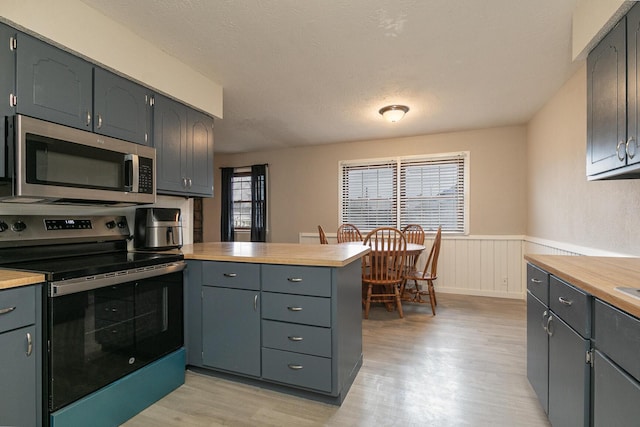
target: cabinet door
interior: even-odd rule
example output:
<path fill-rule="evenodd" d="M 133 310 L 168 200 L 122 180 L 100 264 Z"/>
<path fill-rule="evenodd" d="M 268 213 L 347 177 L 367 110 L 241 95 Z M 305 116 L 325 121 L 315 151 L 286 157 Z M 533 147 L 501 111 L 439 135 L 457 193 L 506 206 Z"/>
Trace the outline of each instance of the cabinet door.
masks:
<path fill-rule="evenodd" d="M 547 307 L 529 292 L 527 292 L 527 377 L 539 400 L 545 412 L 548 413 L 548 372 L 549 368 L 548 349 L 548 336 L 545 328 L 549 312 Z"/>
<path fill-rule="evenodd" d="M 594 426 L 622 426 L 629 425 L 640 420 L 640 384 L 609 359 L 596 350 L 594 354 L 594 386 L 593 407 Z"/>
<path fill-rule="evenodd" d="M 17 95 L 17 112 L 26 115 L 85 130 L 92 130 L 92 65 L 84 60 L 27 35 L 18 34 L 16 79 Z"/>
<path fill-rule="evenodd" d="M 624 166 L 626 162 L 625 147 L 626 139 L 626 19 L 622 19 L 593 50 L 589 55 L 587 61 L 587 163 L 586 168 L 588 176 L 594 175 Z"/>
<path fill-rule="evenodd" d="M 627 92 L 628 96 L 627 103 L 627 138 L 626 149 L 628 154 L 627 159 L 627 164 L 634 164 L 640 162 L 640 150 L 638 145 L 640 136 L 640 101 L 638 91 L 640 88 L 640 77 L 637 72 L 640 72 L 640 6 L 636 5 L 627 13 Z"/>
<path fill-rule="evenodd" d="M 0 73 L 0 101 L 0 117 L 14 115 L 15 109 L 9 102 L 10 95 L 15 95 L 15 51 L 9 47 L 11 38 L 16 38 L 16 30 L 0 23 L 0 46 L 3 46 L 0 50 L 0 65 L 3 69 Z M 6 162 L 6 146 L 3 142 L 0 146 L 0 178 L 7 177 L 7 172 L 5 168 Z M 4 139 L 5 131 L 5 119 L 0 120 L 0 134 Z"/>
<path fill-rule="evenodd" d="M 202 341 L 203 351 L 203 365 L 236 373 L 259 377 L 261 372 L 260 346 L 260 308 L 259 291 L 244 290 L 225 288 L 203 287 L 202 323 L 203 337 Z"/>
<path fill-rule="evenodd" d="M 153 142 L 156 149 L 157 179 L 157 192 L 167 194 L 181 194 L 185 191 L 183 170 L 186 164 L 187 119 L 186 106 L 160 95 L 155 95 L 154 114 L 154 129 Z"/>
<path fill-rule="evenodd" d="M 187 192 L 194 195 L 213 196 L 213 150 L 214 146 L 213 131 L 213 119 L 207 115 L 188 108 L 187 115 L 187 120 L 188 126 L 187 130 L 186 169 L 185 176 L 187 180 Z"/>
<path fill-rule="evenodd" d="M 561 426 L 589 426 L 590 371 L 590 366 L 586 360 L 586 354 L 590 347 L 590 341 L 583 338 L 551 312 L 551 319 L 549 323 L 549 419 L 552 425 Z"/>
<path fill-rule="evenodd" d="M 38 389 L 36 382 L 36 359 L 35 352 L 39 351 L 35 339 L 35 326 L 30 326 L 0 334 L 0 378 L 2 378 L 2 387 L 0 393 L 0 425 L 15 426 L 35 426 L 41 424 L 37 417 L 40 412 L 36 406 L 37 398 L 36 394 Z M 30 354 L 28 354 L 30 338 L 32 345 Z"/>
<path fill-rule="evenodd" d="M 151 94 L 148 89 L 131 81 L 107 71 L 96 67 L 94 71 L 94 131 L 97 133 L 145 145 L 151 145 L 149 138 L 149 128 L 151 112 L 150 101 Z"/>

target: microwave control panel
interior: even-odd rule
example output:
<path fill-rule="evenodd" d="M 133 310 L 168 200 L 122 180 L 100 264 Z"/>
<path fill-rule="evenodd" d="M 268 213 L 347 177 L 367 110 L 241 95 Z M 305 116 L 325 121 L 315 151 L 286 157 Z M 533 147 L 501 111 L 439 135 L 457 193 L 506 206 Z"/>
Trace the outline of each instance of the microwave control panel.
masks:
<path fill-rule="evenodd" d="M 140 193 L 153 194 L 153 160 L 149 158 L 139 157 L 139 183 L 138 192 Z"/>

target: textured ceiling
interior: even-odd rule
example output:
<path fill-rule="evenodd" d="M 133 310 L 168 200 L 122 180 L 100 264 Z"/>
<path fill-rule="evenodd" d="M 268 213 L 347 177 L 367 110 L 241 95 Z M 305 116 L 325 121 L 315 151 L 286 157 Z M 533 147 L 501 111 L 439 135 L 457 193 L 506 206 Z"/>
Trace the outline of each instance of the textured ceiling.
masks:
<path fill-rule="evenodd" d="M 407 136 L 526 123 L 533 115 L 568 78 L 578 65 L 571 63 L 571 15 L 577 0 L 304 0 L 82 0 L 223 86 L 224 92 L 224 119 L 215 121 L 215 151 L 220 152 L 241 152 L 283 147 Z M 394 103 L 405 104 L 411 109 L 402 121 L 394 124 L 386 122 L 377 112 L 383 106 Z"/>

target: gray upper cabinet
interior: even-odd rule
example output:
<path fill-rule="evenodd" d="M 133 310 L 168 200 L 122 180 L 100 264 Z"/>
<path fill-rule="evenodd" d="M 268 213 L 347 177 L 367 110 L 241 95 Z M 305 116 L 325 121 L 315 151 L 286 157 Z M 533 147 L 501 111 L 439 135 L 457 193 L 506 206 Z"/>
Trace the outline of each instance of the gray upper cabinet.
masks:
<path fill-rule="evenodd" d="M 0 50 L 0 65 L 4 71 L 0 73 L 0 117 L 14 115 L 15 109 L 10 100 L 15 93 L 15 51 L 12 46 L 12 41 L 16 39 L 17 30 L 0 23 L 0 46 L 3 46 Z M 7 172 L 5 169 L 6 148 L 5 144 L 0 144 L 0 178 L 6 177 Z M 0 119 L 0 135 L 5 136 L 5 121 Z"/>
<path fill-rule="evenodd" d="M 17 112 L 23 114 L 85 130 L 92 130 L 93 119 L 92 114 L 92 65 L 80 58 L 25 34 L 20 33 L 17 37 L 16 78 Z"/>
<path fill-rule="evenodd" d="M 158 168 L 157 179 L 157 193 L 162 194 L 189 196 L 200 196 L 209 197 L 213 195 L 213 119 L 208 116 L 161 95 L 156 95 L 154 107 L 154 133 L 153 138 L 156 151 Z"/>
<path fill-rule="evenodd" d="M 151 106 L 152 93 L 149 89 L 103 69 L 95 67 L 94 72 L 94 102 L 93 106 L 94 118 L 93 130 L 97 133 L 145 145 L 151 145 L 150 136 L 152 111 Z"/>
<path fill-rule="evenodd" d="M 640 178 L 640 148 L 637 143 L 640 133 L 640 107 L 638 103 L 638 62 L 640 58 L 640 7 L 636 6 L 629 11 L 589 54 L 587 61 L 587 148 L 586 165 L 587 175 L 590 180 L 601 179 Z"/>

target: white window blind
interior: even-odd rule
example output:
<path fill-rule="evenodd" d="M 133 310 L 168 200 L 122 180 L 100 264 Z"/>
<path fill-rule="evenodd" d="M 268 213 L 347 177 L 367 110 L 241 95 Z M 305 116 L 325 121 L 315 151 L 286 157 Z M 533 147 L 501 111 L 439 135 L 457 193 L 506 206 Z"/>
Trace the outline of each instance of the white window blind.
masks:
<path fill-rule="evenodd" d="M 363 231 L 368 231 L 378 227 L 387 226 L 394 226 L 397 207 L 397 161 L 376 161 L 364 163 L 341 163 L 341 180 L 342 184 L 341 199 L 341 222 L 353 224 Z"/>
<path fill-rule="evenodd" d="M 362 231 L 367 232 L 377 227 L 386 226 L 401 228 L 409 224 L 418 224 L 428 231 L 432 231 L 442 225 L 443 232 L 460 233 L 467 233 L 468 203 L 467 197 L 468 179 L 468 152 L 424 156 L 399 157 L 392 159 L 380 159 L 340 162 L 340 222 L 354 224 Z"/>

